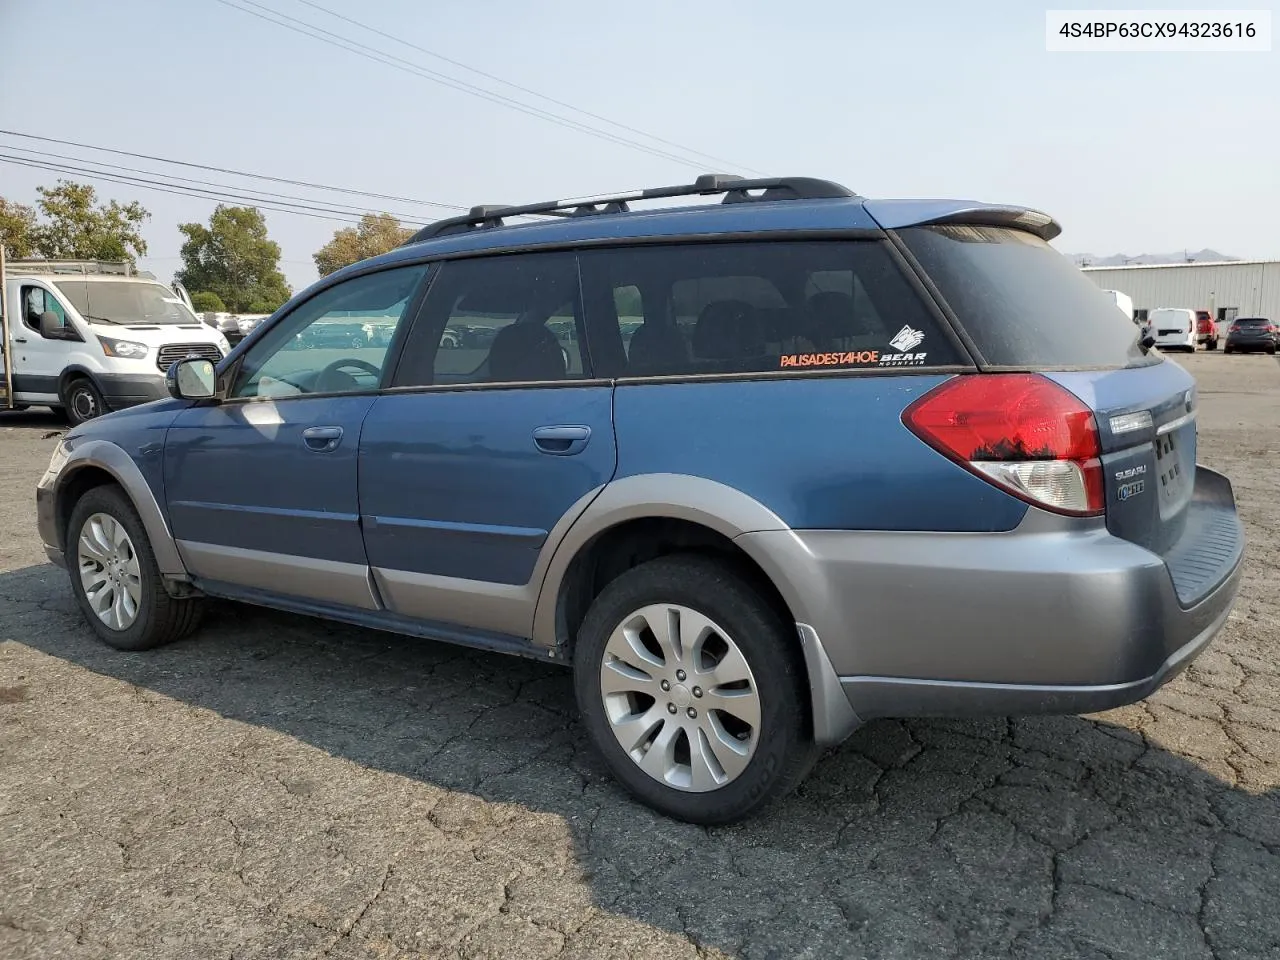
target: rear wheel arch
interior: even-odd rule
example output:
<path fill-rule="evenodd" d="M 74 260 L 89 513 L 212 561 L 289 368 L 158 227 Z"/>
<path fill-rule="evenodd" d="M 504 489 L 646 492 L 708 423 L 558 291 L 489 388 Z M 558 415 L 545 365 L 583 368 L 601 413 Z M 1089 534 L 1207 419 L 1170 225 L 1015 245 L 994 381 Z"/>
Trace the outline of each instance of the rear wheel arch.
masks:
<path fill-rule="evenodd" d="M 693 544 L 697 550 L 710 550 L 733 556 L 740 555 L 760 567 L 733 539 L 746 532 L 788 529 L 787 524 L 763 504 L 739 490 L 705 478 L 675 474 L 643 474 L 612 481 L 595 496 L 554 544 L 549 544 L 549 558 L 542 570 L 532 631 L 535 642 L 552 650 L 569 651 L 573 632 L 567 628 L 572 618 L 561 617 L 563 612 L 574 607 L 573 590 L 582 588 L 584 566 L 598 560 L 601 547 L 611 548 L 645 530 Z"/>
<path fill-rule="evenodd" d="M 571 659 L 574 638 L 592 603 L 609 584 L 628 571 L 652 560 L 677 555 L 696 555 L 715 560 L 736 574 L 762 596 L 784 623 L 793 624 L 798 619 L 778 588 L 760 565 L 731 538 L 709 526 L 690 520 L 671 516 L 651 515 L 621 521 L 599 532 L 576 551 L 556 585 L 555 604 L 556 645 Z"/>

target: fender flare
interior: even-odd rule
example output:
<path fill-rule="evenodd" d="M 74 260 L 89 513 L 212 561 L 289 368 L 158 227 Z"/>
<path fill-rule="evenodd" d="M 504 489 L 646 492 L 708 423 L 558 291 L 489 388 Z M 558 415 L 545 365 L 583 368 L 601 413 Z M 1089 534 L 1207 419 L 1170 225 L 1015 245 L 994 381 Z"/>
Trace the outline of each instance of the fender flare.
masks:
<path fill-rule="evenodd" d="M 161 575 L 168 578 L 186 580 L 188 575 L 165 517 L 153 492 L 130 455 L 118 445 L 107 440 L 91 439 L 74 447 L 59 475 L 55 489 L 55 511 L 59 498 L 64 494 L 67 481 L 83 468 L 93 467 L 108 473 L 123 489 L 137 511 L 145 529 Z M 58 532 L 65 543 L 67 532 L 64 528 Z"/>
<path fill-rule="evenodd" d="M 681 474 L 640 474 L 612 481 L 589 503 L 555 545 L 542 577 L 534 614 L 533 637 L 535 644 L 554 650 L 558 646 L 556 622 L 562 584 L 571 563 L 590 542 L 610 529 L 631 520 L 655 518 L 683 520 L 709 528 L 731 540 L 744 533 L 768 530 L 788 530 L 787 524 L 767 507 L 740 491 L 712 480 Z"/>
<path fill-rule="evenodd" d="M 807 624 L 803 583 L 805 576 L 802 551 L 798 554 L 790 540 L 784 537 L 786 556 L 761 555 L 766 541 L 778 538 L 751 538 L 742 535 L 763 532 L 791 533 L 789 525 L 765 505 L 737 489 L 704 478 L 677 474 L 646 474 L 613 481 L 594 497 L 555 545 L 542 580 L 534 613 L 533 643 L 551 650 L 558 649 L 557 619 L 562 584 L 572 561 L 598 536 L 619 525 L 636 519 L 667 518 L 692 522 L 719 533 L 739 546 L 768 576 L 796 619 L 797 641 L 808 679 L 815 741 L 823 746 L 839 743 L 861 723 L 842 690 L 830 660 L 816 632 Z"/>

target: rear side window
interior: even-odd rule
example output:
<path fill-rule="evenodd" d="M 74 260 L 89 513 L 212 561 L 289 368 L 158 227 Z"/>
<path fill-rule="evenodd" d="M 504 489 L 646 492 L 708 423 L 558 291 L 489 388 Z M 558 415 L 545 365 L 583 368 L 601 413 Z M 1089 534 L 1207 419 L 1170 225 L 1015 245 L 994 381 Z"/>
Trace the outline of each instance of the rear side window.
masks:
<path fill-rule="evenodd" d="M 987 362 L 996 366 L 1121 367 L 1161 362 L 1157 354 L 1143 354 L 1139 344 L 1142 332 L 1111 300 L 1067 259 L 1042 240 L 1017 229 L 980 226 L 931 226 L 901 230 L 902 238 L 947 301 Z"/>
<path fill-rule="evenodd" d="M 675 376 L 825 369 L 860 370 L 951 365 L 961 362 L 959 354 L 884 245 L 873 241 L 786 242 L 780 241 L 633 247 L 586 252 L 580 260 L 588 307 L 593 360 L 602 376 Z"/>

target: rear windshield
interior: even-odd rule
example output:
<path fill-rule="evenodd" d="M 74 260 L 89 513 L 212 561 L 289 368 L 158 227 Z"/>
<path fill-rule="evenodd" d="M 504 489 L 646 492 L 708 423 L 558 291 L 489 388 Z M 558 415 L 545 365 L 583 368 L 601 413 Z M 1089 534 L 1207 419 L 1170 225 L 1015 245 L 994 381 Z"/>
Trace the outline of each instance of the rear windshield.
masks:
<path fill-rule="evenodd" d="M 1141 328 L 1066 258 L 1042 240 L 1020 230 L 998 227 L 949 225 L 911 228 L 900 231 L 903 239 L 964 326 L 987 363 L 998 366 L 1105 367 L 1137 366 L 1161 362 L 1155 352 L 1144 353 L 1140 346 Z"/>
<path fill-rule="evenodd" d="M 1245 318 L 1241 319 L 1237 319 L 1235 323 L 1240 326 L 1265 326 L 1269 324 L 1269 320 L 1262 318 Z"/>

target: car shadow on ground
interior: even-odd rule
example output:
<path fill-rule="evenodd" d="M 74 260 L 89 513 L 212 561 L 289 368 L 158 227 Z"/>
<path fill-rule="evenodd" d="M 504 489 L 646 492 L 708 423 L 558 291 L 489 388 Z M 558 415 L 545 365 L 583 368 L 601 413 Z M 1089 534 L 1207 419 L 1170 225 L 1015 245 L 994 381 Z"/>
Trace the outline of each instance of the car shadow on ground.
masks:
<path fill-rule="evenodd" d="M 195 637 L 145 654 L 122 654 L 100 644 L 79 618 L 62 571 L 44 564 L 0 575 L 0 636 L 107 677 L 309 744 L 329 755 L 445 790 L 431 821 L 447 828 L 494 807 L 508 811 L 487 824 L 502 845 L 554 861 L 555 830 L 518 838 L 516 826 L 532 812 L 562 818 L 573 846 L 572 869 L 598 908 L 690 937 L 696 944 L 750 957 L 834 956 L 1199 957 L 1275 956 L 1280 939 L 1274 892 L 1280 889 L 1280 804 L 1276 791 L 1251 794 L 1119 724 L 1079 718 L 876 721 L 824 758 L 798 792 L 760 817 L 732 827 L 703 829 L 658 817 L 620 791 L 594 754 L 577 719 L 567 669 L 246 607 L 218 604 Z M 550 884 L 534 897 L 552 911 L 560 885 Z"/>

